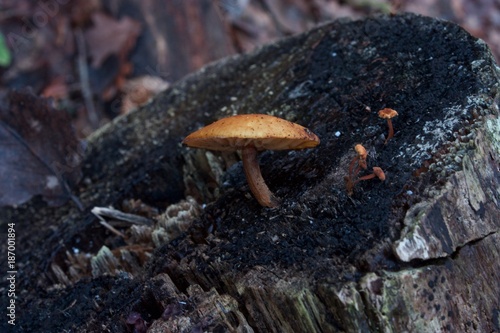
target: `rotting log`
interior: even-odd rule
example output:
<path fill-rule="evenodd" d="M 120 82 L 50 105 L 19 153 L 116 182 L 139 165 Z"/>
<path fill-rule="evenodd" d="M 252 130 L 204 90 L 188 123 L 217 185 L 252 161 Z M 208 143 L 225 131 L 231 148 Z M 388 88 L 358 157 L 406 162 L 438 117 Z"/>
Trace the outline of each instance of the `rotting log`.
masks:
<path fill-rule="evenodd" d="M 412 332 L 492 332 L 500 330 L 500 264 L 499 257 L 500 197 L 500 125 L 497 101 L 499 94 L 498 70 L 486 45 L 452 23 L 407 14 L 333 22 L 262 48 L 252 54 L 224 59 L 178 82 L 145 107 L 114 121 L 91 136 L 78 195 L 87 210 L 80 212 L 70 204 L 60 208 L 49 208 L 36 199 L 21 207 L 2 210 L 2 221 L 17 221 L 19 289 L 20 331 L 131 331 L 144 318 L 151 332 L 196 330 L 254 332 L 363 332 L 367 331 Z M 307 126 L 322 139 L 319 148 L 297 152 L 264 152 L 259 163 L 268 185 L 281 200 L 281 207 L 274 209 L 261 208 L 249 193 L 238 156 L 191 150 L 180 145 L 181 139 L 188 133 L 215 120 L 232 114 L 260 112 L 275 115 Z M 90 212 L 93 207 L 112 205 L 121 210 L 127 199 L 139 199 L 150 206 L 165 208 L 181 202 L 191 214 L 191 227 L 175 239 L 159 245 L 145 264 L 122 265 L 116 258 L 133 258 L 118 237 L 108 233 Z M 357 142 L 368 148 L 368 167 L 380 166 L 388 176 L 384 182 L 374 180 L 357 182 L 350 196 L 344 183 Z M 76 248 L 94 257 L 95 269 L 80 267 L 79 275 L 67 252 Z M 386 145 L 387 123 L 377 117 L 377 111 L 388 106 L 400 114 L 393 121 L 395 135 Z M 183 201 L 189 194 L 204 208 L 193 208 Z"/>

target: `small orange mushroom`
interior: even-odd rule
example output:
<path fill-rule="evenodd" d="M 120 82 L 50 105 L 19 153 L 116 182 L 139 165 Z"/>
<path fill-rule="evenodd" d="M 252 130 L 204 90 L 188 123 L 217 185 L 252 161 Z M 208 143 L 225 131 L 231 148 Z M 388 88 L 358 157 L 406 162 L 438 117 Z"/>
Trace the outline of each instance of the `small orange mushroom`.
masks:
<path fill-rule="evenodd" d="M 356 183 L 362 180 L 368 180 L 377 177 L 379 180 L 384 181 L 385 181 L 385 174 L 381 168 L 379 167 L 373 167 L 373 173 L 362 177 L 358 178 L 355 183 Z"/>
<path fill-rule="evenodd" d="M 368 154 L 366 150 L 363 145 L 359 144 L 356 144 L 354 148 L 358 156 L 354 157 L 350 164 L 349 169 L 349 173 L 350 177 L 355 175 L 359 172 L 359 168 L 367 169 L 367 163 L 366 161 Z M 356 161 L 358 161 L 358 167 L 354 175 L 352 173 L 353 168 Z"/>
<path fill-rule="evenodd" d="M 366 150 L 363 145 L 359 144 L 356 144 L 354 148 L 357 153 L 359 157 L 360 163 L 360 167 L 361 165 L 364 169 L 368 168 L 366 166 L 366 159 L 368 154 Z"/>
<path fill-rule="evenodd" d="M 264 150 L 279 150 L 311 148 L 317 146 L 320 141 L 316 135 L 306 128 L 283 119 L 263 114 L 244 114 L 221 119 L 189 135 L 183 140 L 183 144 L 190 147 L 224 151 L 232 151 L 241 150 L 244 171 L 251 191 L 261 205 L 267 207 L 276 207 L 279 203 L 265 183 L 260 170 L 257 157 L 258 152 Z"/>
<path fill-rule="evenodd" d="M 392 109 L 388 108 L 384 108 L 378 112 L 378 116 L 383 119 L 387 119 L 387 120 L 389 131 L 388 135 L 385 141 L 385 144 L 393 137 L 394 133 L 393 127 L 392 123 L 391 118 L 398 116 L 398 112 Z"/>

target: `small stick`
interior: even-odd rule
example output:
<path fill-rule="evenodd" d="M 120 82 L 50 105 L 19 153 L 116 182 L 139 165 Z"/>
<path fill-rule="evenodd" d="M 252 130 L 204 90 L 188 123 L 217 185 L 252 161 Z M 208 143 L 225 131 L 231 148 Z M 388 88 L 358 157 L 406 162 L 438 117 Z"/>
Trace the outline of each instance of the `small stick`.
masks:
<path fill-rule="evenodd" d="M 137 225 L 143 225 L 152 226 L 154 223 L 154 221 L 145 217 L 132 214 L 125 213 L 118 210 L 112 208 L 100 207 L 94 207 L 91 211 L 93 214 L 101 218 L 103 217 L 107 217 Z"/>
<path fill-rule="evenodd" d="M 88 72 L 86 59 L 87 57 L 84 35 L 80 28 L 75 28 L 75 35 L 78 52 L 78 68 L 82 93 L 84 100 L 85 107 L 87 111 L 88 120 L 93 129 L 97 128 L 99 124 L 99 120 L 97 114 L 93 101 L 92 93 L 90 88 Z"/>
<path fill-rule="evenodd" d="M 105 221 L 101 219 L 100 224 L 118 236 L 123 237 L 121 238 L 126 239 L 126 235 L 122 233 Z"/>

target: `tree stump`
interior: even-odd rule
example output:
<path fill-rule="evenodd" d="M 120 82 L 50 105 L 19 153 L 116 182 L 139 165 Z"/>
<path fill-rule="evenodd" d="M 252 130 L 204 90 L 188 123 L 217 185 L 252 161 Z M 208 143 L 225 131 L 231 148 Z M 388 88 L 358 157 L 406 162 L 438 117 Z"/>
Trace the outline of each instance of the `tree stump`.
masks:
<path fill-rule="evenodd" d="M 84 179 L 76 192 L 86 208 L 82 213 L 70 203 L 61 208 L 50 208 L 37 198 L 19 208 L 2 209 L 2 222 L 17 222 L 18 294 L 18 331 L 141 332 L 235 331 L 240 332 L 477 332 L 500 332 L 500 186 L 500 126 L 498 106 L 499 83 L 497 67 L 486 45 L 452 23 L 409 14 L 333 22 L 262 48 L 252 54 L 223 59 L 178 82 L 144 108 L 116 120 L 90 137 L 83 169 Z M 179 143 L 188 133 L 219 118 L 242 113 L 266 113 L 297 122 L 315 132 L 322 139 L 319 148 L 295 152 L 262 152 L 259 165 L 270 188 L 282 201 L 277 209 L 261 208 L 249 192 L 238 156 L 188 149 Z M 94 206 L 111 206 L 123 210 L 125 201 L 133 199 L 168 211 L 184 223 L 174 240 L 141 246 L 140 251 L 100 226 L 91 211 Z M 356 156 L 353 147 L 360 142 L 368 150 L 368 170 L 377 165 L 385 171 L 386 180 L 359 180 L 349 194 L 345 180 L 370 174 L 362 169 L 350 174 L 349 165 Z M 395 136 L 386 142 L 387 124 L 376 112 L 388 106 L 400 114 L 392 120 Z M 89 254 L 92 258 L 75 264 L 76 252 Z"/>

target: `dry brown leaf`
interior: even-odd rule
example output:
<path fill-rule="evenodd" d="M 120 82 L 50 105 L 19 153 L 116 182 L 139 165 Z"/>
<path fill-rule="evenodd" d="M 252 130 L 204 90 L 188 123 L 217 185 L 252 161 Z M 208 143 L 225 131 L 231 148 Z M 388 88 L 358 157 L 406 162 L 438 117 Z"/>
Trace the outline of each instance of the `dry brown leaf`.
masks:
<path fill-rule="evenodd" d="M 126 82 L 123 88 L 123 92 L 125 93 L 122 104 L 121 113 L 125 114 L 145 104 L 153 97 L 169 87 L 169 83 L 158 77 L 150 76 L 143 76 L 141 77 L 132 79 Z"/>
<path fill-rule="evenodd" d="M 42 195 L 45 201 L 54 206 L 62 205 L 70 198 L 78 202 L 70 191 L 70 186 L 76 184 L 81 176 L 80 162 L 83 156 L 83 151 L 71 128 L 69 116 L 66 111 L 57 110 L 52 107 L 49 100 L 38 97 L 29 92 L 10 92 L 8 105 L 0 110 L 0 185 L 0 206 L 7 205 L 20 205 L 36 195 Z"/>
<path fill-rule="evenodd" d="M 92 66 L 96 68 L 100 67 L 107 58 L 112 55 L 116 55 L 120 58 L 125 58 L 128 52 L 132 49 L 141 30 L 140 23 L 128 17 L 123 17 L 118 21 L 111 17 L 100 12 L 97 12 L 92 15 L 92 19 L 94 26 L 88 29 L 85 34 L 85 37 L 89 47 L 89 53 L 92 58 Z"/>
<path fill-rule="evenodd" d="M 43 90 L 41 94 L 42 97 L 49 98 L 53 98 L 54 100 L 58 100 L 62 99 L 67 98 L 69 91 L 68 87 L 63 77 L 59 76 L 52 80 Z"/>

